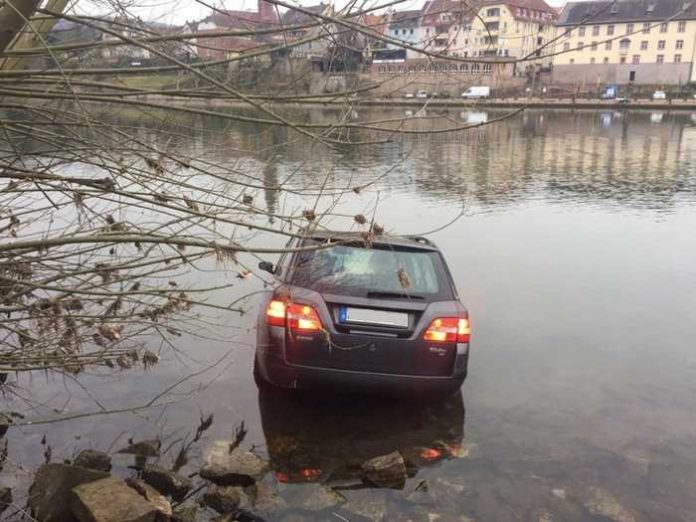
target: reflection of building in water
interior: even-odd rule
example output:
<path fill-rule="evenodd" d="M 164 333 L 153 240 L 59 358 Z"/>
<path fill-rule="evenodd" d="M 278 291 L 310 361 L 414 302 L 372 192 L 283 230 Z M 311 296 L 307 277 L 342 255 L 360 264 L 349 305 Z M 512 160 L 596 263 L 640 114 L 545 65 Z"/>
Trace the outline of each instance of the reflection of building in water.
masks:
<path fill-rule="evenodd" d="M 263 177 L 264 192 L 266 207 L 270 223 L 274 222 L 274 216 L 277 210 L 278 196 L 278 184 L 277 167 L 275 162 L 271 160 L 266 163 L 263 169 L 264 179 Z"/>
<path fill-rule="evenodd" d="M 415 156 L 427 159 L 425 168 L 418 169 L 417 183 L 424 191 L 442 195 L 461 196 L 472 193 L 483 202 L 512 200 L 530 191 L 573 192 L 577 197 L 585 193 L 594 197 L 624 198 L 629 205 L 635 195 L 643 205 L 652 194 L 657 205 L 664 196 L 685 189 L 680 184 L 680 177 L 684 171 L 683 163 L 696 154 L 696 145 L 685 115 L 665 113 L 657 125 L 650 113 L 640 112 L 599 113 L 594 111 L 579 112 L 557 111 L 527 111 L 523 116 L 452 135 L 437 136 Z M 496 113 L 488 118 L 500 117 L 503 113 Z"/>

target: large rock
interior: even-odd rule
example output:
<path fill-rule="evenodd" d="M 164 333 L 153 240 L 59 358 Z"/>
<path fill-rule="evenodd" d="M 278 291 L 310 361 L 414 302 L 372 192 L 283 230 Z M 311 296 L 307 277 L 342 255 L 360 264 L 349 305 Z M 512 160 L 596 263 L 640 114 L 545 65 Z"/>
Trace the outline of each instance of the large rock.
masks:
<path fill-rule="evenodd" d="M 192 487 L 192 483 L 190 479 L 160 466 L 154 465 L 145 465 L 142 471 L 142 477 L 144 481 L 164 495 L 170 495 L 174 500 L 179 501 L 183 499 Z"/>
<path fill-rule="evenodd" d="M 365 481 L 375 486 L 399 489 L 403 489 L 407 476 L 407 472 L 404 460 L 399 452 L 396 451 L 389 454 L 377 457 L 367 461 L 362 466 L 362 476 Z"/>
<path fill-rule="evenodd" d="M 608 491 L 598 487 L 590 487 L 582 501 L 583 506 L 593 515 L 606 518 L 615 522 L 635 522 L 635 517 L 628 509 L 621 505 L 615 497 Z"/>
<path fill-rule="evenodd" d="M 36 472 L 34 481 L 29 490 L 27 504 L 34 517 L 41 522 L 59 522 L 75 520 L 69 509 L 67 499 L 69 491 L 74 487 L 109 477 L 108 473 L 75 466 L 55 463 L 42 465 Z"/>
<path fill-rule="evenodd" d="M 253 453 L 237 448 L 230 453 L 230 441 L 216 441 L 212 446 L 208 448 L 204 456 L 204 463 L 198 475 L 218 485 L 225 485 L 248 486 L 261 479 L 269 469 L 268 462 L 262 459 Z"/>
<path fill-rule="evenodd" d="M 108 454 L 98 451 L 90 449 L 85 449 L 78 454 L 74 461 L 74 465 L 105 472 L 109 472 L 111 469 L 111 459 Z"/>
<path fill-rule="evenodd" d="M 13 500 L 11 488 L 7 487 L 0 487 L 0 514 L 6 509 L 10 506 Z"/>
<path fill-rule="evenodd" d="M 100 480 L 75 487 L 69 494 L 69 505 L 72 512 L 79 522 L 154 522 L 163 518 L 158 518 L 159 510 L 136 491 L 120 479 L 116 477 L 108 477 Z"/>

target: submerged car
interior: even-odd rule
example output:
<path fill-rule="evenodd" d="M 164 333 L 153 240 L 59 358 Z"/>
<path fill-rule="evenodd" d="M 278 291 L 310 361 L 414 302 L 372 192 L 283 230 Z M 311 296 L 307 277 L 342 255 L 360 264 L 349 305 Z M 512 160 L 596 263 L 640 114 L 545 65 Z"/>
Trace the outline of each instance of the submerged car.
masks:
<path fill-rule="evenodd" d="M 268 261 L 260 263 L 260 268 L 276 274 L 279 285 L 263 297 L 258 320 L 254 374 L 258 384 L 289 388 L 329 387 L 343 391 L 363 391 L 392 394 L 451 394 L 459 389 L 467 374 L 470 334 L 468 311 L 460 301 L 449 270 L 439 249 L 427 238 L 410 236 L 406 237 L 370 236 L 368 241 L 360 233 L 316 232 L 304 237 L 293 238 L 287 246 L 288 251 L 274 268 Z"/>

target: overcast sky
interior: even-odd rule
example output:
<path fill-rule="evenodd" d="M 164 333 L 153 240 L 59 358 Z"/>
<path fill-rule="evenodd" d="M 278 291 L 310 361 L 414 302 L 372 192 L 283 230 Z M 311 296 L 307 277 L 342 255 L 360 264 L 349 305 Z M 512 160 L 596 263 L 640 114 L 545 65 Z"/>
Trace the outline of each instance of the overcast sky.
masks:
<path fill-rule="evenodd" d="M 212 12 L 209 8 L 194 0 L 125 0 L 124 5 L 129 5 L 128 10 L 131 14 L 138 16 L 145 20 L 176 24 L 180 24 L 190 20 L 197 20 L 207 16 Z M 213 5 L 217 8 L 228 9 L 256 10 L 257 0 L 202 0 L 205 4 Z M 106 7 L 108 0 L 98 0 L 94 2 L 76 2 L 78 12 L 85 14 L 103 14 L 111 9 Z M 412 9 L 421 7 L 425 0 L 412 0 L 399 5 L 396 9 Z M 319 4 L 321 0 L 300 0 L 297 5 L 306 6 Z M 562 5 L 565 0 L 546 0 L 549 4 L 555 7 Z M 366 6 L 379 4 L 372 2 L 365 2 Z M 340 6 L 344 2 L 339 0 L 335 3 Z"/>

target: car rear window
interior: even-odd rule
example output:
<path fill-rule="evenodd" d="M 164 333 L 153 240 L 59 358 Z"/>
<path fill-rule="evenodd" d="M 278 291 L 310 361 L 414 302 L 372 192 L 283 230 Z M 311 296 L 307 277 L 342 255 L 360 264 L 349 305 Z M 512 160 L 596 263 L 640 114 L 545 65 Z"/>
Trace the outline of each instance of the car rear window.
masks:
<path fill-rule="evenodd" d="M 330 248 L 298 253 L 295 257 L 291 283 L 321 292 L 366 297 L 409 297 L 431 301 L 453 299 L 453 294 L 439 253 L 426 250 L 397 248 L 387 245 L 383 245 L 366 248 L 360 245 L 338 245 Z M 308 245 L 320 243 L 311 241 Z"/>

